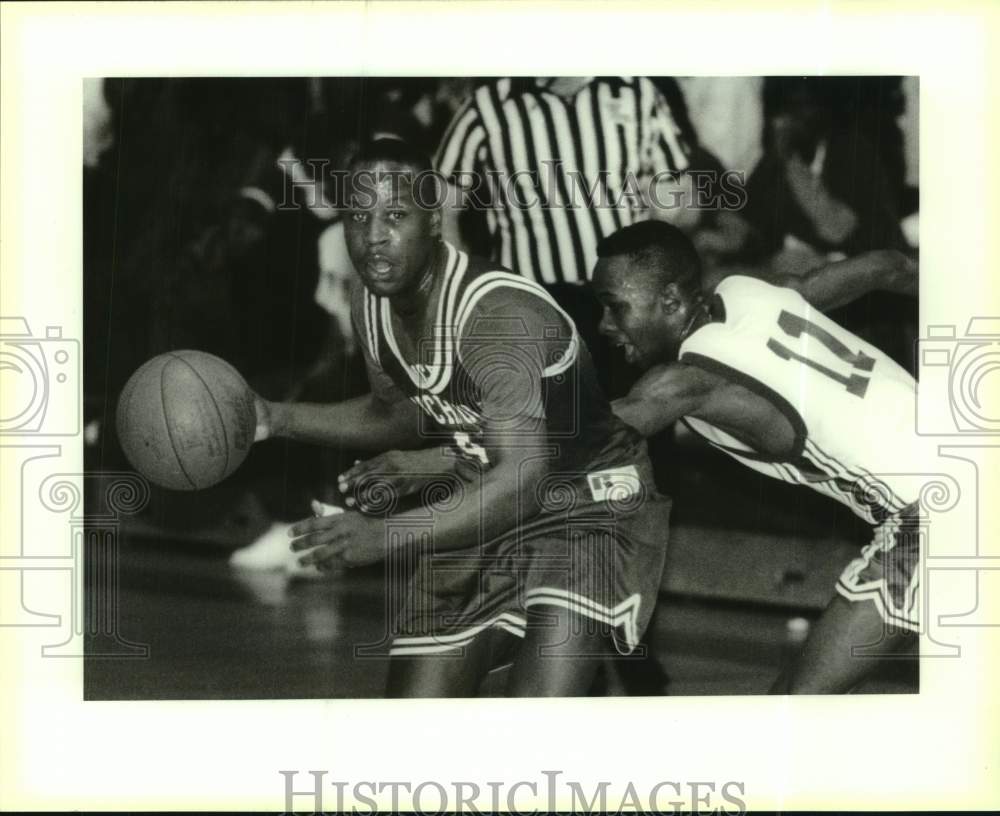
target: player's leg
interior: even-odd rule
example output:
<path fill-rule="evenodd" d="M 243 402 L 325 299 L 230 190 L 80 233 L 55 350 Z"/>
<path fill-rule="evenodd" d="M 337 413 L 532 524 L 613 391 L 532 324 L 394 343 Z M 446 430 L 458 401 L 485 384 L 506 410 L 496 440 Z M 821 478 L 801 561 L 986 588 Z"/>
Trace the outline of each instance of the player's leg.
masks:
<path fill-rule="evenodd" d="M 918 626 L 918 582 L 921 539 L 919 509 L 914 503 L 875 528 L 873 540 L 845 570 L 837 584 L 838 595 L 829 605 L 808 637 L 802 653 L 785 677 L 772 688 L 772 693 L 824 694 L 848 692 L 880 664 L 879 656 L 890 656 L 911 641 Z"/>
<path fill-rule="evenodd" d="M 849 692 L 881 663 L 877 656 L 897 652 L 914 637 L 913 633 L 890 629 L 873 601 L 851 601 L 837 595 L 813 628 L 797 661 L 772 687 L 771 693 L 810 694 L 829 694 Z"/>
<path fill-rule="evenodd" d="M 609 627 L 592 619 L 556 606 L 528 610 L 526 636 L 516 655 L 507 680 L 506 696 L 531 697 L 551 697 L 586 696 L 590 690 L 595 674 L 603 659 L 615 652 Z"/>
<path fill-rule="evenodd" d="M 592 525 L 587 536 L 574 535 L 567 543 L 565 525 L 533 542 L 538 551 L 549 556 L 538 561 L 538 570 L 528 575 L 526 598 L 526 634 L 508 677 L 507 696 L 587 696 L 600 666 L 627 650 L 634 650 L 647 627 L 658 592 L 665 558 L 666 538 L 671 502 L 649 486 L 643 493 L 624 493 L 613 503 L 580 505 L 586 513 L 598 506 L 613 514 L 613 526 Z M 636 466 L 644 485 L 653 485 L 648 462 L 636 459 Z M 570 554 L 566 562 L 554 563 L 550 555 L 562 549 Z M 521 545 L 530 540 L 529 531 L 522 530 Z M 614 626 L 603 621 L 615 620 Z"/>
<path fill-rule="evenodd" d="M 424 698 L 475 697 L 482 680 L 491 667 L 490 660 L 491 651 L 489 633 L 483 633 L 467 645 L 448 652 L 428 655 L 402 656 L 393 656 L 390 660 L 387 688 L 387 698 Z"/>

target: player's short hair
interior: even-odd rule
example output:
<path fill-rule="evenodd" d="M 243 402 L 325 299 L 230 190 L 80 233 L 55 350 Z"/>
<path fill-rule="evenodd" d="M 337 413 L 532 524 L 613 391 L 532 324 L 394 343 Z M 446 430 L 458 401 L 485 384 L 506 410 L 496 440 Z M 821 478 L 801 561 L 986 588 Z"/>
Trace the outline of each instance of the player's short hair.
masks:
<path fill-rule="evenodd" d="M 361 166 L 382 163 L 398 164 L 414 172 L 411 181 L 417 180 L 418 184 L 412 191 L 415 200 L 422 206 L 432 209 L 441 205 L 440 197 L 443 192 L 443 185 L 438 184 L 438 179 L 429 156 L 425 152 L 401 138 L 381 136 L 362 143 L 349 162 L 349 168 L 353 172 Z"/>
<path fill-rule="evenodd" d="M 366 141 L 361 144 L 351 160 L 350 164 L 352 168 L 360 164 L 372 164 L 378 162 L 391 162 L 407 166 L 419 172 L 433 169 L 429 156 L 426 153 L 402 138 L 386 136 L 381 136 Z"/>
<path fill-rule="evenodd" d="M 674 282 L 684 293 L 693 294 L 700 290 L 702 269 L 700 259 L 690 239 L 677 227 L 661 221 L 647 220 L 627 226 L 606 237 L 599 242 L 597 252 L 599 258 L 626 256 L 648 267 L 653 267 L 658 281 L 663 284 Z"/>

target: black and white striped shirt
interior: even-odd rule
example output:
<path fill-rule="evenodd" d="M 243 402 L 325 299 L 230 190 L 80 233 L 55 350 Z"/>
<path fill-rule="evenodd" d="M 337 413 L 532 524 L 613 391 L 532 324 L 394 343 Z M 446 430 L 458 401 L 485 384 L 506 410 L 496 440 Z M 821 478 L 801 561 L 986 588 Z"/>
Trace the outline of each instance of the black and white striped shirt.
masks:
<path fill-rule="evenodd" d="M 596 261 L 596 246 L 601 238 L 644 217 L 639 194 L 642 183 L 657 174 L 686 169 L 688 152 L 667 103 L 648 77 L 595 78 L 569 99 L 547 90 L 532 79 L 500 79 L 478 86 L 451 122 L 436 156 L 436 169 L 466 192 L 466 206 L 483 206 L 493 244 L 493 259 L 538 283 L 586 282 Z"/>

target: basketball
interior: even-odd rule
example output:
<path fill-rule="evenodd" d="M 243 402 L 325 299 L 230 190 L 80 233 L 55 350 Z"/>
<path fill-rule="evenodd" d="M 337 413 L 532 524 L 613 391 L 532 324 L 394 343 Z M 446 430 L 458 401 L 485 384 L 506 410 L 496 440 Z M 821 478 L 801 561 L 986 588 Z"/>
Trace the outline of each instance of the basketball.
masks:
<path fill-rule="evenodd" d="M 117 431 L 121 446 L 130 463 L 143 475 L 157 485 L 176 490 L 194 490 L 212 486 L 229 476 L 246 458 L 254 439 L 256 420 L 253 393 L 239 373 L 227 362 L 211 354 L 192 350 L 181 350 L 163 354 L 149 360 L 132 375 L 121 392 L 117 412 Z"/>

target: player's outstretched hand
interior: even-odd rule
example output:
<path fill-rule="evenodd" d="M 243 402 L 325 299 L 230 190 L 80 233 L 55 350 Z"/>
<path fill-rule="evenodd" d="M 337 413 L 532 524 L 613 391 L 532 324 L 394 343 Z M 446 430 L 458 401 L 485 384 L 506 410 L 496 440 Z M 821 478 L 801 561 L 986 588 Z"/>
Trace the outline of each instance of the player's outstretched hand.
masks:
<path fill-rule="evenodd" d="M 383 521 L 377 518 L 365 516 L 355 512 L 348 512 L 303 520 L 292 526 L 288 534 L 292 537 L 291 549 L 296 552 L 309 550 L 298 562 L 305 567 L 313 565 L 322 571 L 346 567 L 362 566 L 382 560 L 385 556 L 386 539 Z"/>
<path fill-rule="evenodd" d="M 446 448 L 433 447 L 414 451 L 390 451 L 357 463 L 338 477 L 338 486 L 341 493 L 345 495 L 345 504 L 349 507 L 357 507 L 362 510 L 371 510 L 386 504 L 386 492 L 390 491 L 397 497 L 412 495 L 436 478 L 455 471 L 455 458 Z"/>

